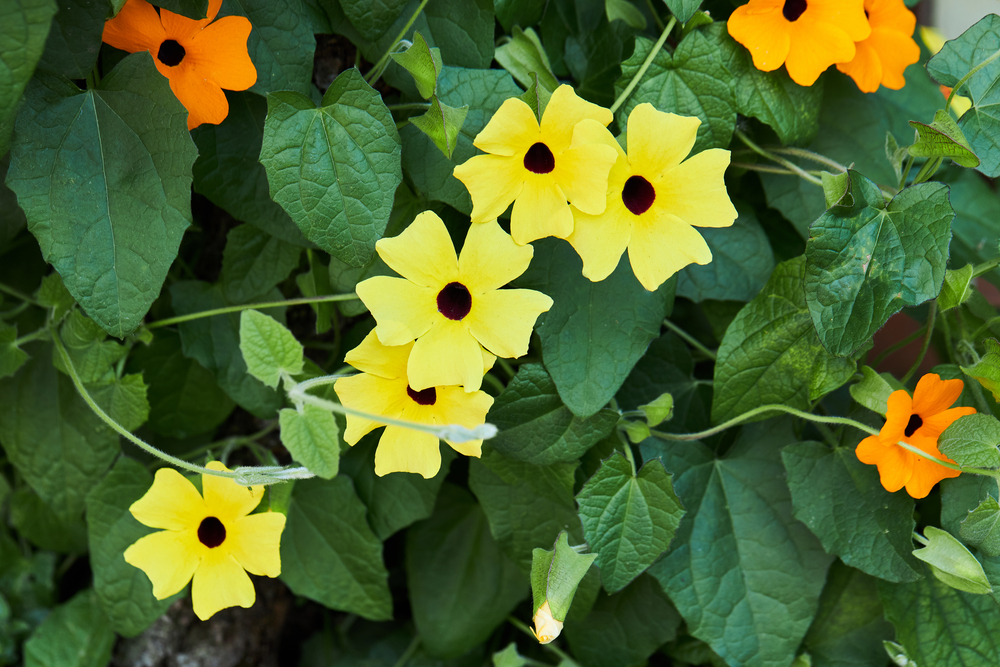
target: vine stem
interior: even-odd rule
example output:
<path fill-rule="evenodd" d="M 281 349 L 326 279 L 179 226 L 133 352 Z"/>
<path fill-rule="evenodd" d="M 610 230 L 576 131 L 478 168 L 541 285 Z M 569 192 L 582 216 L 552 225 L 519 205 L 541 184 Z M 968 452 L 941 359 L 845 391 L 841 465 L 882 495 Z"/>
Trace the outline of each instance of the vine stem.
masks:
<path fill-rule="evenodd" d="M 929 348 L 934 330 L 938 306 L 937 299 L 931 302 L 926 329 L 926 334 L 919 355 L 910 368 L 900 381 L 905 385 L 912 378 L 925 358 Z"/>
<path fill-rule="evenodd" d="M 946 101 L 945 110 L 948 111 L 958 90 L 965 84 L 980 70 L 1000 57 L 1000 49 L 979 64 L 971 69 L 968 73 L 954 85 Z"/>
<path fill-rule="evenodd" d="M 567 667 L 580 667 L 579 664 L 557 646 L 552 643 L 541 645 L 546 650 L 552 653 L 561 660 L 560 665 Z M 520 620 L 513 616 L 508 616 L 507 621 L 517 629 L 537 640 L 534 634 L 528 626 Z"/>
<path fill-rule="evenodd" d="M 7 285 L 0 283 L 0 291 L 32 305 L 41 307 L 41 304 L 31 297 Z"/>
<path fill-rule="evenodd" d="M 156 321 L 146 324 L 146 329 L 150 330 L 163 327 L 218 315 L 252 309 L 260 310 L 264 309 L 288 306 L 355 300 L 359 298 L 355 293 L 347 294 L 312 297 L 305 297 L 272 302 L 267 302 L 232 306 L 197 312 Z"/>
<path fill-rule="evenodd" d="M 413 656 L 417 650 L 421 642 L 421 638 L 419 634 L 416 634 L 410 643 L 393 667 L 405 667 L 405 666 Z"/>
<path fill-rule="evenodd" d="M 822 180 L 810 174 L 797 165 L 792 162 L 774 154 L 762 148 L 752 141 L 745 133 L 737 128 L 734 133 L 746 146 L 758 154 L 783 166 L 790 170 L 804 180 L 818 186 L 822 186 Z"/>
<path fill-rule="evenodd" d="M 774 153 L 791 155 L 823 164 L 841 172 L 847 172 L 847 167 L 826 156 L 804 149 L 789 147 L 773 149 Z"/>
<path fill-rule="evenodd" d="M 382 73 L 392 52 L 403 39 L 429 1 L 430 0 L 422 0 L 410 18 L 388 48 L 374 65 L 369 73 L 365 78 L 369 85 L 374 85 Z"/>
<path fill-rule="evenodd" d="M 654 45 L 647 57 L 636 74 L 625 89 L 616 99 L 610 108 L 611 113 L 615 113 L 617 110 L 632 93 L 664 44 L 677 22 L 676 17 L 671 18 L 658 40 Z"/>
<path fill-rule="evenodd" d="M 663 323 L 666 327 L 704 354 L 709 358 L 713 360 L 717 360 L 717 354 L 709 349 L 692 336 L 673 323 L 669 319 L 665 319 Z"/>

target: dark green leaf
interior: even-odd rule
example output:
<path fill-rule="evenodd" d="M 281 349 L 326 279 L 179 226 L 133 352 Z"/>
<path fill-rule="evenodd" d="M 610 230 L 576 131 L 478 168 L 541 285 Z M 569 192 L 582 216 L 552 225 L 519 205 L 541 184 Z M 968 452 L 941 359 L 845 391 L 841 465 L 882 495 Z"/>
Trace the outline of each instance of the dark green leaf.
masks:
<path fill-rule="evenodd" d="M 28 218 L 29 228 L 38 240 L 45 257 L 59 271 L 68 290 L 94 320 L 110 333 L 121 338 L 136 328 L 158 294 L 190 219 L 191 165 L 197 155 L 186 126 L 186 112 L 154 66 L 150 54 L 143 52 L 126 57 L 102 82 L 100 88 L 83 93 L 67 82 L 47 77 L 34 79 L 20 117 L 8 180 Z"/>
<path fill-rule="evenodd" d="M 250 225 L 240 225 L 230 230 L 223 256 L 221 279 L 224 293 L 227 299 L 235 303 L 244 303 L 268 291 L 286 279 L 299 262 L 301 248 L 281 240 Z"/>
<path fill-rule="evenodd" d="M 333 293 L 329 280 L 329 270 L 317 253 L 308 250 L 309 271 L 296 275 L 296 283 L 304 297 L 326 296 Z M 335 309 L 337 304 L 331 302 L 311 303 L 312 309 L 316 316 L 316 334 L 326 333 L 332 326 L 332 319 L 336 317 Z"/>
<path fill-rule="evenodd" d="M 330 481 L 315 479 L 296 482 L 281 545 L 282 579 L 295 594 L 310 598 L 332 609 L 350 612 L 372 620 L 388 620 L 392 615 L 392 602 L 387 583 L 388 575 L 382 561 L 382 544 L 368 526 L 365 517 L 365 509 L 355 493 L 350 478 L 339 476 Z"/>
<path fill-rule="evenodd" d="M 87 589 L 79 593 L 68 602 L 56 608 L 36 630 L 24 646 L 24 667 L 104 667 L 109 661 L 115 641 L 115 635 L 101 609 L 93 590 Z"/>
<path fill-rule="evenodd" d="M 17 328 L 4 323 L 0 323 L 0 378 L 13 375 L 28 359 L 28 355 L 16 344 L 17 336 Z"/>
<path fill-rule="evenodd" d="M 431 654 L 444 658 L 456 657 L 485 640 L 529 592 L 527 577 L 503 553 L 490 534 L 486 516 L 468 493 L 449 484 L 441 489 L 433 517 L 408 530 L 406 545 L 406 569 L 414 622 L 426 648 Z"/>
<path fill-rule="evenodd" d="M 81 380 L 86 383 L 102 383 L 111 381 L 115 376 L 114 365 L 127 354 L 128 350 L 122 345 L 112 340 L 107 340 L 107 334 L 94 320 L 90 319 L 78 310 L 73 310 L 65 320 L 60 330 L 60 334 L 72 363 Z M 60 356 L 56 355 L 53 360 L 56 368 L 68 374 Z"/>
<path fill-rule="evenodd" d="M 30 487 L 25 486 L 16 490 L 9 499 L 10 518 L 11 522 L 20 535 L 41 548 L 62 553 L 84 553 L 87 549 L 87 528 L 79 514 L 70 521 L 61 520 L 39 497 Z"/>
<path fill-rule="evenodd" d="M 545 5 L 534 0 L 494 0 L 496 17 L 508 33 L 515 25 L 522 26 L 533 26 L 540 20 L 545 9 Z"/>
<path fill-rule="evenodd" d="M 983 551 L 987 556 L 994 557 L 1000 556 L 1000 505 L 994 497 L 988 497 L 962 521 L 960 533 L 963 540 L 970 545 Z"/>
<path fill-rule="evenodd" d="M 792 517 L 792 504 L 780 458 L 781 448 L 796 441 L 786 420 L 747 425 L 723 458 L 699 443 L 670 443 L 649 439 L 642 446 L 644 458 L 659 457 L 674 476 L 674 487 L 688 511 L 678 529 L 673 549 L 648 571 L 660 582 L 685 619 L 691 634 L 705 641 L 728 662 L 753 667 L 786 667 L 792 661 L 815 613 L 830 558 L 807 528 Z"/>
<path fill-rule="evenodd" d="M 0 41 L 4 46 L 0 56 L 0 154 L 8 152 L 10 135 L 13 129 L 16 109 L 23 93 L 42 54 L 57 5 L 55 0 L 28 0 L 23 2 L 4 3 L 0 11 Z"/>
<path fill-rule="evenodd" d="M 90 75 L 97 61 L 98 54 L 102 41 L 102 34 L 105 20 L 111 17 L 111 9 L 108 0 L 58 0 L 58 11 L 52 23 L 38 67 L 54 74 L 62 75 L 69 79 L 83 79 Z"/>
<path fill-rule="evenodd" d="M 369 41 L 376 40 L 384 34 L 387 30 L 398 18 L 407 4 L 407 0 L 340 0 L 340 4 L 344 12 L 355 28 Z"/>
<path fill-rule="evenodd" d="M 604 10 L 604 3 L 572 0 L 552 1 L 542 22 L 543 41 L 547 44 L 559 46 L 558 38 L 551 41 L 548 32 L 549 16 L 557 16 L 565 13 L 563 42 L 566 48 L 548 51 L 555 72 L 561 66 L 568 69 L 576 84 L 576 91 L 579 96 L 596 104 L 610 106 L 616 95 L 615 87 L 624 69 L 622 62 L 633 49 L 633 39 L 634 29 L 622 22 L 610 23 Z"/>
<path fill-rule="evenodd" d="M 36 297 L 40 305 L 53 310 L 52 317 L 53 321 L 61 321 L 68 310 L 75 304 L 75 300 L 65 287 L 62 279 L 56 271 L 43 278 Z"/>
<path fill-rule="evenodd" d="M 531 82 L 527 89 L 519 98 L 527 104 L 539 122 L 551 97 L 551 92 L 547 90 L 542 86 L 537 83 L 537 77 L 533 72 L 530 76 Z"/>
<path fill-rule="evenodd" d="M 1000 422 L 993 416 L 981 413 L 965 416 L 952 423 L 940 436 L 938 444 L 940 452 L 963 467 L 988 468 L 1000 468 L 1000 452 L 997 447 L 1000 443 Z"/>
<path fill-rule="evenodd" d="M 325 479 L 332 479 L 338 473 L 340 457 L 339 429 L 333 415 L 328 411 L 310 404 L 305 404 L 301 413 L 295 409 L 282 409 L 279 413 L 280 431 L 282 444 L 288 449 L 294 460 L 302 464 L 318 476 Z"/>
<path fill-rule="evenodd" d="M 628 0 L 605 0 L 605 10 L 609 21 L 622 20 L 630 27 L 636 30 L 644 30 L 647 24 L 645 16 L 639 9 Z"/>
<path fill-rule="evenodd" d="M 309 98 L 297 93 L 283 92 L 270 95 L 260 160 L 267 170 L 271 195 L 289 214 L 309 240 L 352 266 L 362 266 L 372 258 L 375 243 L 383 234 L 392 206 L 394 193 L 401 180 L 400 161 L 400 140 L 391 115 L 378 93 L 371 88 L 355 68 L 341 74 L 328 89 L 318 109 Z"/>
<path fill-rule="evenodd" d="M 958 165 L 969 168 L 977 167 L 981 162 L 972 150 L 957 123 L 947 111 L 939 110 L 935 115 L 933 122 L 928 124 L 910 120 L 910 125 L 916 129 L 918 137 L 915 143 L 907 148 L 909 154 L 915 157 L 936 158 L 940 157 L 951 158 Z"/>
<path fill-rule="evenodd" d="M 665 0 L 666 3 L 672 14 L 676 17 L 679 22 L 684 23 L 688 22 L 699 8 L 703 0 Z"/>
<path fill-rule="evenodd" d="M 986 181 L 978 175 L 962 169 L 956 177 L 948 178 L 951 201 L 956 213 L 956 217 L 952 225 L 953 238 L 949 249 L 954 267 L 963 263 L 977 264 L 993 258 L 1000 239 L 1000 232 L 994 221 L 1000 217 L 1000 199 Z M 997 282 L 997 271 L 985 275 L 992 282 Z"/>
<path fill-rule="evenodd" d="M 174 13 L 196 20 L 206 18 L 209 5 L 209 0 L 150 0 L 151 4 L 164 8 Z M 125 4 L 125 0 L 111 0 L 116 6 Z"/>

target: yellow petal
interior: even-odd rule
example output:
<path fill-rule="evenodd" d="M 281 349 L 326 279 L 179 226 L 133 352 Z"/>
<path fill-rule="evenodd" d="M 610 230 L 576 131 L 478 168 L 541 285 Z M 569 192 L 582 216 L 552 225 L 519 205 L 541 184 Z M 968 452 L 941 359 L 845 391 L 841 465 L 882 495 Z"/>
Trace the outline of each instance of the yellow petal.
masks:
<path fill-rule="evenodd" d="M 693 148 L 701 121 L 695 117 L 686 117 L 658 111 L 649 103 L 644 103 L 635 107 L 629 116 L 627 125 L 628 159 L 634 174 L 640 174 L 652 182 L 666 172 L 680 164 Z"/>
<path fill-rule="evenodd" d="M 695 155 L 664 175 L 662 181 L 652 181 L 657 194 L 652 209 L 666 212 L 679 218 L 690 225 L 702 227 L 726 227 L 732 225 L 738 214 L 730 199 L 724 180 L 724 173 L 730 162 L 730 152 L 722 149 L 711 149 Z"/>
<path fill-rule="evenodd" d="M 412 343 L 389 346 L 382 344 L 373 329 L 363 340 L 359 345 L 347 353 L 344 361 L 360 371 L 386 379 L 405 378 L 407 361 L 412 347 Z"/>
<path fill-rule="evenodd" d="M 192 586 L 192 600 L 195 613 L 200 620 L 206 620 L 222 609 L 234 606 L 249 608 L 255 602 L 255 592 L 252 582 L 244 569 L 231 554 L 213 549 L 203 560 L 194 575 Z"/>
<path fill-rule="evenodd" d="M 436 298 L 438 290 L 420 286 L 405 279 L 382 276 L 376 276 L 363 281 L 356 286 L 356 292 L 372 314 L 377 323 L 376 330 L 379 340 L 385 345 L 393 346 L 406 344 L 425 334 L 430 327 L 440 318 L 436 306 Z"/>
<path fill-rule="evenodd" d="M 540 644 L 548 644 L 560 635 L 564 624 L 560 621 L 554 618 L 550 609 L 549 602 L 546 600 L 539 608 L 536 612 L 533 621 L 534 626 L 533 631 Z"/>
<path fill-rule="evenodd" d="M 286 519 L 285 515 L 278 512 L 268 511 L 239 518 L 234 522 L 233 527 L 224 544 L 242 568 L 257 576 L 277 577 L 281 573 L 280 552 L 280 542 Z"/>
<path fill-rule="evenodd" d="M 553 302 L 551 298 L 540 292 L 524 289 L 504 289 L 486 293 L 474 299 L 472 312 L 466 318 L 471 333 L 486 349 L 500 357 L 517 358 L 527 353 L 531 334 L 537 317 L 551 308 Z M 465 390 L 469 391 L 468 383 Z"/>
<path fill-rule="evenodd" d="M 574 209 L 574 231 L 567 239 L 583 260 L 583 276 L 594 282 L 598 282 L 607 278 L 617 267 L 629 243 L 632 230 L 631 213 L 618 201 L 609 198 L 609 203 L 604 213 L 596 216 L 591 216 Z"/>
<path fill-rule="evenodd" d="M 153 586 L 153 596 L 159 600 L 166 599 L 183 589 L 191 579 L 201 560 L 202 545 L 197 540 L 195 529 L 183 531 L 173 531 L 169 530 L 152 533 L 140 539 L 124 551 L 124 558 L 127 563 L 142 570 L 149 578 Z"/>
<path fill-rule="evenodd" d="M 618 156 L 617 151 L 605 144 L 592 143 L 568 149 L 559 155 L 554 175 L 557 182 L 570 203 L 586 213 L 600 214 L 605 209 L 608 184 L 608 175 Z"/>
<path fill-rule="evenodd" d="M 415 343 L 408 362 L 407 374 L 410 387 L 417 391 L 433 387 L 449 385 L 464 385 L 466 392 L 480 389 L 485 370 L 480 345 L 469 331 L 465 323 L 475 311 L 477 302 L 483 297 L 476 297 L 473 301 L 473 310 L 463 321 L 459 322 L 444 319 L 433 327 Z"/>
<path fill-rule="evenodd" d="M 404 399 L 409 400 L 406 394 L 406 378 L 390 380 L 366 374 L 338 379 L 335 384 L 335 391 L 342 404 L 346 407 L 372 414 L 395 418 L 401 414 Z M 365 435 L 371 431 L 382 426 L 382 423 L 362 417 L 348 414 L 344 440 L 350 445 L 354 445 Z"/>
<path fill-rule="evenodd" d="M 514 204 L 511 217 L 511 235 L 517 245 L 524 245 L 538 239 L 550 236 L 564 238 L 572 232 L 573 222 L 572 213 L 564 194 L 551 176 L 547 175 L 541 177 L 533 175 L 524 183 L 524 187 Z"/>
<path fill-rule="evenodd" d="M 173 468 L 161 468 L 156 473 L 152 486 L 142 497 L 130 506 L 130 512 L 139 522 L 151 527 L 172 530 L 182 530 L 197 526 L 205 516 L 205 503 L 192 483 Z"/>
<path fill-rule="evenodd" d="M 543 141 L 555 154 L 570 146 L 575 125 L 585 119 L 592 119 L 607 127 L 613 119 L 613 114 L 607 109 L 579 98 L 571 86 L 563 84 L 554 91 L 543 114 L 540 126 Z"/>
<path fill-rule="evenodd" d="M 391 238 L 383 238 L 376 243 L 376 251 L 389 267 L 411 282 L 436 291 L 456 279 L 458 272 L 458 262 L 452 240 L 442 220 L 434 212 L 426 211 L 416 216 L 413 222 L 398 236 Z"/>
<path fill-rule="evenodd" d="M 440 470 L 441 460 L 439 440 L 433 435 L 401 427 L 387 426 L 378 444 L 375 457 L 375 472 L 379 477 L 394 472 L 406 472 L 417 473 L 426 478 L 431 478 Z"/>
<path fill-rule="evenodd" d="M 202 474 L 202 485 L 206 511 L 209 516 L 215 516 L 228 525 L 237 517 L 244 516 L 248 514 L 257 507 L 264 494 L 264 486 L 247 487 L 239 484 L 232 479 Z M 213 470 L 228 471 L 228 468 L 218 461 L 211 461 L 206 467 Z"/>
<path fill-rule="evenodd" d="M 634 224 L 632 236 L 629 246 L 629 259 L 635 275 L 646 290 L 653 291 L 678 271 L 691 263 L 706 264 L 712 260 L 711 251 L 699 233 L 683 221 L 671 215 L 665 215 L 654 221 L 644 221 Z"/>
<path fill-rule="evenodd" d="M 524 181 L 531 173 L 523 166 L 523 155 L 510 156 L 479 155 L 454 168 L 453 175 L 465 185 L 473 201 L 472 222 L 479 223 L 493 220 L 500 216 L 521 193 Z"/>
<path fill-rule="evenodd" d="M 493 398 L 481 391 L 466 393 L 458 387 L 438 387 L 437 392 L 437 400 L 434 407 L 436 411 L 435 417 L 438 424 L 457 424 L 469 428 L 473 428 L 484 423 L 488 412 L 493 403 Z M 453 449 L 463 455 L 477 458 L 481 456 L 482 439 L 461 443 L 454 443 L 446 441 Z"/>
<path fill-rule="evenodd" d="M 529 266 L 533 253 L 533 248 L 529 245 L 517 245 L 509 235 L 503 231 L 496 221 L 474 224 L 470 228 L 459 259 L 459 282 L 466 286 L 474 296 L 487 291 L 498 289 L 521 275 Z"/>
<path fill-rule="evenodd" d="M 481 132 L 477 135 L 473 143 L 478 148 L 487 153 L 503 156 L 523 155 L 540 137 L 539 126 L 534 114 L 528 105 L 518 98 L 509 98 L 501 106 Z"/>

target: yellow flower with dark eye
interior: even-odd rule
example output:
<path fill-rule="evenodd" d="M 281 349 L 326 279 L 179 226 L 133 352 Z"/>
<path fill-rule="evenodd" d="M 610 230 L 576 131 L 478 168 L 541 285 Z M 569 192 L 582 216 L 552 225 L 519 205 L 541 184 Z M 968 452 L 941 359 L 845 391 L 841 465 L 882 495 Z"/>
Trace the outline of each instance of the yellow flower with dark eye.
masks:
<path fill-rule="evenodd" d="M 852 77 L 862 92 L 875 92 L 881 85 L 894 90 L 901 89 L 905 84 L 903 73 L 908 66 L 917 62 L 920 56 L 920 49 L 912 37 L 916 26 L 916 16 L 904 5 L 903 0 L 864 0 L 865 12 L 871 27 L 871 34 L 866 40 L 856 43 L 856 54 L 853 60 L 836 65 L 838 70 Z"/>
<path fill-rule="evenodd" d="M 580 122 L 586 120 L 607 126 L 614 117 L 609 110 L 580 99 L 569 85 L 560 85 L 552 95 L 539 124 L 529 106 L 516 97 L 506 100 L 487 125 L 476 137 L 473 144 L 488 154 L 474 157 L 454 169 L 454 176 L 466 185 L 473 201 L 472 222 L 483 223 L 494 220 L 503 213 L 512 202 L 511 235 L 517 244 L 522 245 L 547 236 L 565 237 L 573 230 L 573 219 L 567 201 L 582 210 L 595 214 L 603 211 L 608 172 L 615 159 L 614 153 L 602 144 L 579 140 L 575 130 Z"/>
<path fill-rule="evenodd" d="M 264 486 L 244 487 L 230 479 L 212 475 L 202 475 L 203 497 L 190 481 L 175 470 L 163 468 L 157 471 L 153 484 L 144 496 L 130 506 L 130 512 L 142 524 L 164 530 L 144 536 L 128 548 L 124 554 L 126 562 L 144 571 L 152 583 L 154 597 L 161 600 L 178 593 L 193 579 L 191 596 L 195 613 L 202 620 L 206 620 L 220 610 L 232 606 L 251 607 L 255 600 L 255 590 L 247 572 L 260 576 L 277 577 L 280 573 L 280 539 L 285 523 L 285 515 L 276 512 L 250 513 L 259 504 L 264 492 Z M 221 462 L 213 461 L 207 467 L 213 470 L 228 470 Z"/>
<path fill-rule="evenodd" d="M 516 358 L 527 353 L 530 336 L 537 317 L 551 307 L 552 299 L 540 292 L 524 289 L 499 289 L 527 270 L 533 254 L 531 245 L 519 246 L 494 221 L 471 225 L 461 255 L 457 257 L 448 230 L 437 215 L 428 211 L 420 214 L 400 236 L 378 240 L 376 249 L 381 259 L 404 278 L 374 277 L 357 284 L 356 291 L 376 320 L 376 332 L 383 345 L 394 346 L 415 342 L 407 364 L 408 385 L 417 391 L 437 386 L 462 385 L 469 392 L 480 389 L 484 371 L 482 348 L 499 357 Z"/>
<path fill-rule="evenodd" d="M 493 398 L 481 390 L 469 393 L 456 386 L 438 386 L 416 391 L 407 380 L 407 363 L 414 345 L 384 346 L 374 332 L 370 332 L 360 345 L 346 355 L 345 361 L 359 370 L 361 374 L 337 380 L 334 389 L 345 407 L 392 419 L 434 426 L 459 425 L 470 429 L 482 425 L 493 402 Z M 432 434 L 389 423 L 380 438 L 375 457 L 375 473 L 380 476 L 394 472 L 418 473 L 427 479 L 436 475 L 441 465 L 439 438 Z M 366 433 L 383 426 L 380 422 L 348 414 L 344 440 L 354 446 Z M 480 457 L 482 443 L 481 439 L 460 443 L 446 442 L 456 451 L 467 456 Z M 491 367 L 495 357 L 481 350 L 481 361 L 486 368 Z"/>
<path fill-rule="evenodd" d="M 591 215 L 574 208 L 575 228 L 567 240 L 583 259 L 583 275 L 594 282 L 604 280 L 614 271 L 627 248 L 634 275 L 647 290 L 653 291 L 673 274 L 691 263 L 706 264 L 712 260 L 711 250 L 694 227 L 728 227 L 738 217 L 724 183 L 724 173 L 730 162 L 730 151 L 719 149 L 705 150 L 685 160 L 694 144 L 700 120 L 657 111 L 651 104 L 643 103 L 634 108 L 627 121 L 627 155 L 604 128 L 592 128 L 595 140 L 602 140 L 617 151 L 617 160 L 609 175 L 606 208 L 600 215 Z"/>

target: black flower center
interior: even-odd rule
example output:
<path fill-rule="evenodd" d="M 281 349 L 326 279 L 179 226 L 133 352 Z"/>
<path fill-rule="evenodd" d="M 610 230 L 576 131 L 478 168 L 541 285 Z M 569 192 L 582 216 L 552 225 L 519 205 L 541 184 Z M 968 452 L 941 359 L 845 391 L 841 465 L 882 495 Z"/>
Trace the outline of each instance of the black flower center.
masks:
<path fill-rule="evenodd" d="M 407 394 L 413 401 L 420 405 L 434 405 L 436 401 L 436 391 L 434 387 L 431 387 L 417 392 L 408 385 L 407 388 Z"/>
<path fill-rule="evenodd" d="M 164 64 L 172 67 L 178 65 L 183 59 L 186 53 L 184 48 L 175 40 L 169 39 L 161 43 L 157 56 L 158 60 Z"/>
<path fill-rule="evenodd" d="M 909 419 L 907 424 L 904 430 L 904 434 L 908 437 L 912 436 L 923 424 L 921 417 L 914 413 Z"/>
<path fill-rule="evenodd" d="M 656 193 L 654 188 L 644 177 L 635 175 L 629 178 L 624 185 L 622 193 L 622 200 L 626 207 L 635 215 L 639 215 L 645 212 L 651 207 L 655 200 Z"/>
<path fill-rule="evenodd" d="M 445 286 L 437 296 L 437 304 L 439 312 L 449 319 L 458 321 L 461 320 L 470 312 L 472 299 L 469 291 L 463 284 L 456 282 L 452 282 Z"/>
<path fill-rule="evenodd" d="M 210 548 L 215 548 L 222 544 L 226 537 L 226 530 L 223 524 L 218 518 L 210 516 L 205 518 L 198 527 L 198 538 L 204 545 Z"/>
<path fill-rule="evenodd" d="M 525 168 L 534 173 L 543 174 L 553 171 L 555 164 L 554 157 L 551 151 L 544 143 L 539 142 L 532 145 L 524 156 L 524 164 Z"/>
<path fill-rule="evenodd" d="M 783 15 L 788 21 L 793 22 L 797 20 L 807 9 L 807 0 L 785 0 L 782 11 Z"/>

